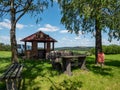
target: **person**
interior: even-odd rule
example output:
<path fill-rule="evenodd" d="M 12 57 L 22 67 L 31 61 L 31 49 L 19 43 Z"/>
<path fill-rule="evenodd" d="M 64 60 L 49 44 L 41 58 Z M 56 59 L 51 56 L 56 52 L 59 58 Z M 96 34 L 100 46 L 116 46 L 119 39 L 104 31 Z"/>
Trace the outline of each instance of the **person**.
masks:
<path fill-rule="evenodd" d="M 99 50 L 98 55 L 98 62 L 101 66 L 101 68 L 104 64 L 104 61 L 105 57 L 104 52 L 100 52 Z"/>

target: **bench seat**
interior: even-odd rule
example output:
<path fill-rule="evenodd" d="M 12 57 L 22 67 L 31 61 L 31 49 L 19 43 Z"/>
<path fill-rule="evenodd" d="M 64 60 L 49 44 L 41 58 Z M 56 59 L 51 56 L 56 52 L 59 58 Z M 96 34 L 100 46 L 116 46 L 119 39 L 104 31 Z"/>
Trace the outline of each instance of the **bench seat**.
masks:
<path fill-rule="evenodd" d="M 23 67 L 23 65 L 21 64 L 15 63 L 11 65 L 10 65 L 3 75 L 0 77 L 0 81 L 5 81 L 6 82 L 6 86 L 7 90 L 18 90 L 19 86 L 20 88 L 21 78 L 22 80 L 21 74 Z"/>

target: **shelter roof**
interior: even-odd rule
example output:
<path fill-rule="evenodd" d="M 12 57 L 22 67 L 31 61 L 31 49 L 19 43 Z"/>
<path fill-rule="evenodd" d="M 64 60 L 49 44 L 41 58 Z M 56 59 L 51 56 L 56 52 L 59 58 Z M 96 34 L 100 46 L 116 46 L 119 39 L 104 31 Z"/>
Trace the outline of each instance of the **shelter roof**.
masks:
<path fill-rule="evenodd" d="M 57 41 L 48 35 L 42 32 L 42 31 L 38 31 L 40 32 L 37 32 L 33 34 L 22 39 L 21 41 L 27 42 L 31 42 L 35 41 L 40 42 L 57 42 Z"/>

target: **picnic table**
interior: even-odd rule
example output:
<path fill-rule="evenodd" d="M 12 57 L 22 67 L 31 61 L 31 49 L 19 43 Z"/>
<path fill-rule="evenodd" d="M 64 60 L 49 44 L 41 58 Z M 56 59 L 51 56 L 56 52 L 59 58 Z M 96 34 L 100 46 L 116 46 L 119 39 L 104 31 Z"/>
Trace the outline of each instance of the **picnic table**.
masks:
<path fill-rule="evenodd" d="M 74 62 L 74 60 L 77 60 L 77 64 L 80 69 L 87 69 L 85 65 L 86 59 L 85 61 L 86 55 L 73 55 L 71 56 L 63 56 L 62 59 L 63 68 L 63 72 L 69 75 L 70 77 L 72 74 L 71 70 L 72 62 Z M 74 66 L 74 63 L 73 64 Z"/>

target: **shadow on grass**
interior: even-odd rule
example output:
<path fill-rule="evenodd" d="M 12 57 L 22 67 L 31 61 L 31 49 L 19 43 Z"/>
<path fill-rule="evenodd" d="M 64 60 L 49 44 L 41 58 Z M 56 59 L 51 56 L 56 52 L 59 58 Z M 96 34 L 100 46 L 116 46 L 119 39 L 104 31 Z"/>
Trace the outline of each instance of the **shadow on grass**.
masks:
<path fill-rule="evenodd" d="M 19 90 L 27 90 L 28 88 L 29 87 L 33 87 L 33 86 L 35 87 L 31 89 L 31 88 L 29 89 L 32 90 L 42 90 L 41 87 L 40 83 L 42 83 L 42 81 L 40 81 L 36 83 L 37 78 L 39 78 L 39 79 L 45 81 L 43 80 L 44 78 L 46 83 L 47 82 L 51 82 L 51 87 L 47 89 L 49 90 L 53 90 L 54 89 L 52 88 L 56 88 L 54 90 L 57 90 L 57 89 L 61 90 L 62 87 L 63 89 L 63 87 L 67 89 L 67 90 L 71 90 L 71 88 L 75 89 L 77 87 L 81 88 L 82 87 L 82 83 L 81 81 L 77 81 L 76 79 L 76 81 L 72 80 L 73 81 L 69 80 L 64 80 L 63 82 L 55 84 L 57 83 L 53 81 L 52 81 L 51 77 L 57 76 L 61 74 L 61 72 L 59 72 L 53 69 L 51 64 L 50 61 L 40 60 L 24 60 L 23 62 L 21 58 L 20 61 L 21 59 L 20 63 L 23 63 L 24 67 L 22 74 L 23 79 L 22 80 L 21 85 L 21 89 Z M 0 63 L 9 63 L 5 65 L 7 65 L 7 66 L 3 65 L 3 68 L 0 68 L 0 73 L 3 73 L 7 67 L 9 66 L 8 64 L 10 64 L 10 58 L 0 58 Z M 5 87 L 5 83 L 0 83 L 0 90 L 5 90 L 6 86 Z M 70 83 L 70 86 L 73 86 L 69 88 L 70 87 L 66 86 L 67 83 L 69 85 Z M 37 85 L 39 86 L 36 86 Z M 75 86 L 76 85 L 78 86 Z"/>
<path fill-rule="evenodd" d="M 3 58 L 5 57 L 0 57 L 0 63 L 7 63 L 11 61 L 11 58 L 9 57 Z"/>
<path fill-rule="evenodd" d="M 0 76 L 2 76 L 6 69 L 9 67 L 10 61 L 11 60 L 10 57 L 5 57 L 7 58 L 1 57 L 0 58 L 0 65 L 1 63 L 0 68 L 0 73 L 1 75 Z M 6 90 L 5 82 L 0 82 L 0 90 Z"/>
<path fill-rule="evenodd" d="M 118 60 L 106 60 L 105 65 L 117 67 L 119 68 L 120 66 L 120 61 Z"/>
<path fill-rule="evenodd" d="M 44 76 L 48 75 L 48 76 L 52 77 L 58 74 L 57 71 L 55 74 L 54 70 L 53 70 L 51 65 L 49 61 L 35 60 L 28 60 L 30 61 L 25 61 L 24 64 L 24 69 L 25 67 L 24 75 L 25 73 L 28 77 L 33 78 L 34 78 L 39 75 L 44 77 Z M 49 71 L 49 72 L 48 73 L 48 71 Z"/>
<path fill-rule="evenodd" d="M 11 57 L 5 58 L 1 58 L 0 56 L 0 65 L 1 63 L 0 68 L 0 73 L 3 73 L 7 68 L 8 66 L 9 68 L 10 58 Z"/>
<path fill-rule="evenodd" d="M 94 58 L 89 57 L 86 62 L 86 67 L 87 67 L 89 71 L 91 71 L 96 74 L 99 74 L 105 76 L 110 75 L 108 76 L 113 76 L 112 72 L 111 74 L 112 69 L 113 68 L 109 66 L 114 64 L 112 63 L 114 62 L 109 62 L 109 64 L 106 64 L 106 65 L 102 67 L 99 65 L 95 65 L 95 63 Z M 106 61 L 106 63 L 107 63 L 107 62 Z M 117 63 L 117 62 L 116 61 L 116 63 Z"/>
<path fill-rule="evenodd" d="M 25 85 L 26 81 L 24 80 L 28 80 L 27 83 L 27 84 L 32 85 L 33 84 L 32 81 L 33 81 L 38 77 L 45 78 L 51 82 L 49 78 L 52 77 L 59 75 L 60 75 L 60 72 L 57 71 L 53 69 L 50 63 L 50 61 L 46 60 L 48 61 L 42 60 L 26 60 L 23 62 L 21 63 L 24 63 L 24 69 L 22 75 L 24 78 L 23 82 L 23 86 L 21 87 L 25 88 L 21 90 L 25 90 L 26 85 L 25 87 Z"/>

